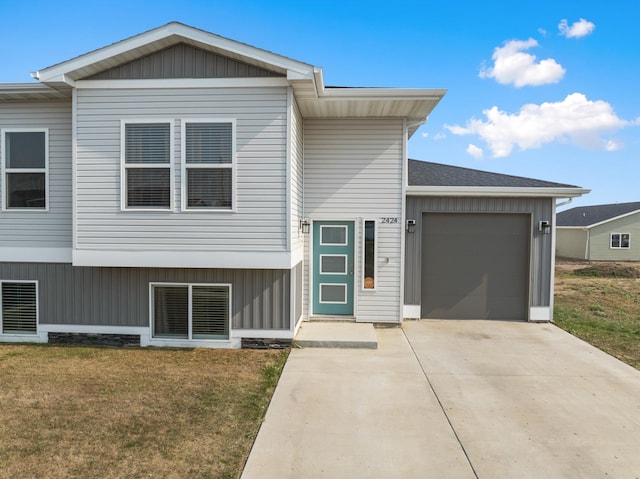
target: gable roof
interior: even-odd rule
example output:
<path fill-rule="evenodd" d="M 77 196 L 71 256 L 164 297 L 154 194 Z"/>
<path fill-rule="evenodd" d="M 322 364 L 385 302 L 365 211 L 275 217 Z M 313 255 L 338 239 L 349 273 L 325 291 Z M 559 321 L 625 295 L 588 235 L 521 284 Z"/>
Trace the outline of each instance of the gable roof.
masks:
<path fill-rule="evenodd" d="M 32 74 L 34 78 L 58 90 L 66 90 L 103 72 L 148 56 L 178 44 L 184 44 L 283 76 L 284 85 L 292 86 L 301 114 L 306 118 L 343 118 L 384 117 L 406 118 L 410 136 L 418 129 L 446 93 L 445 89 L 365 88 L 338 88 L 325 86 L 321 68 L 176 22 L 172 22 L 165 25 L 131 37 L 60 63 L 50 66 Z"/>
<path fill-rule="evenodd" d="M 557 226 L 574 227 L 591 227 L 617 219 L 621 217 L 640 212 L 640 202 L 630 202 L 626 203 L 609 204 L 577 207 L 567 210 L 558 213 L 556 219 Z"/>
<path fill-rule="evenodd" d="M 571 197 L 580 196 L 590 191 L 577 186 L 529 178 L 496 173 L 442 164 L 409 159 L 408 164 L 408 181 L 407 194 L 414 195 L 422 195 L 471 196 L 475 195 L 490 196 L 535 196 L 558 197 Z"/>

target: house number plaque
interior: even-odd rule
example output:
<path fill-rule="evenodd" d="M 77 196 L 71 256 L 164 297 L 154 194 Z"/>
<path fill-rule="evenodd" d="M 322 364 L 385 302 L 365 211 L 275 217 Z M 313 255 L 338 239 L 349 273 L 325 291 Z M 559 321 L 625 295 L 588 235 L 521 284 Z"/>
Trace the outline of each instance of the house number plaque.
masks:
<path fill-rule="evenodd" d="M 380 218 L 379 219 L 379 223 L 382 224 L 398 224 L 398 218 L 396 217 L 382 217 Z"/>

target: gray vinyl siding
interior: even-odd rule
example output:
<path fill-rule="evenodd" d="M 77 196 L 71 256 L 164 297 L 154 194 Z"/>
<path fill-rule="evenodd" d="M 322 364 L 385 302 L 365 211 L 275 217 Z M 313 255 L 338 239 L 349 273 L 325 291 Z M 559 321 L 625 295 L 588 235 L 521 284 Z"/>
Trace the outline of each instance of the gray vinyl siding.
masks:
<path fill-rule="evenodd" d="M 292 270 L 292 276 L 291 281 L 294 293 L 294 313 L 291 321 L 295 323 L 294 326 L 296 326 L 302 318 L 303 306 L 303 263 L 299 262 Z"/>
<path fill-rule="evenodd" d="M 48 263 L 0 263 L 0 280 L 38 280 L 40 324 L 149 327 L 149 284 L 153 282 L 194 283 L 220 283 L 232 285 L 232 328 L 237 329 L 259 329 L 290 330 L 290 288 L 291 272 L 287 270 L 256 270 L 153 268 L 119 268 L 75 267 L 68 264 Z"/>
<path fill-rule="evenodd" d="M 393 119 L 354 119 L 324 120 L 306 119 L 304 125 L 304 199 L 305 215 L 313 220 L 351 220 L 355 222 L 356 232 L 356 276 L 355 280 L 356 316 L 357 321 L 386 322 L 398 322 L 400 308 L 402 209 L 403 120 Z M 362 219 L 376 220 L 377 236 L 377 274 L 375 291 L 362 291 Z M 379 218 L 397 218 L 397 224 L 381 224 Z M 307 267 L 305 273 L 305 291 L 309 290 L 309 272 Z M 307 258 L 309 253 L 307 237 Z"/>
<path fill-rule="evenodd" d="M 4 129 L 19 128 L 32 128 L 36 129 L 47 128 L 49 132 L 49 174 L 48 179 L 49 211 L 0 211 L 0 247 L 52 247 L 71 248 L 72 239 L 72 152 L 71 121 L 71 101 L 61 101 L 35 102 L 0 102 L 0 148 L 4 148 Z M 0 178 L 0 194 L 4 196 L 4 178 Z"/>
<path fill-rule="evenodd" d="M 287 221 L 286 216 L 286 157 L 287 89 L 283 88 L 227 88 L 78 90 L 77 106 L 77 248 L 93 250 L 143 250 L 260 251 L 281 252 L 286 250 Z M 237 136 L 236 173 L 236 212 L 182 212 L 180 176 L 180 145 L 181 119 L 236 119 Z M 175 212 L 150 212 L 120 211 L 120 121 L 128 119 L 174 119 L 174 192 Z"/>
<path fill-rule="evenodd" d="M 559 229 L 556 229 L 556 255 L 562 257 L 567 257 L 581 259 L 585 259 L 588 234 L 586 230 L 579 228 L 574 228 L 568 229 L 563 228 Z"/>
<path fill-rule="evenodd" d="M 637 213 L 590 228 L 589 249 L 589 259 L 594 260 L 619 261 L 640 261 L 640 213 Z M 630 248 L 626 249 L 614 249 L 610 248 L 610 237 L 611 233 L 630 233 Z"/>
<path fill-rule="evenodd" d="M 157 79 L 180 78 L 227 78 L 284 76 L 284 75 L 261 68 L 186 44 L 181 43 L 117 66 L 94 75 L 86 79 Z"/>
<path fill-rule="evenodd" d="M 427 212 L 438 213 L 527 213 L 532 215 L 532 232 L 530 260 L 530 307 L 550 306 L 551 259 L 552 253 L 552 235 L 538 234 L 536 225 L 543 220 L 551 221 L 554 204 L 552 198 L 488 198 L 466 197 L 427 197 L 407 196 L 406 218 L 416 220 L 415 233 L 406 233 L 405 290 L 404 305 L 419 305 L 421 300 L 421 246 L 422 214 Z"/>
<path fill-rule="evenodd" d="M 293 95 L 291 94 L 292 107 L 291 116 L 291 195 L 291 221 L 290 225 L 291 231 L 291 250 L 295 251 L 303 247 L 303 241 L 302 234 L 299 229 L 299 222 L 303 217 L 303 154 L 303 120 L 300 111 Z"/>

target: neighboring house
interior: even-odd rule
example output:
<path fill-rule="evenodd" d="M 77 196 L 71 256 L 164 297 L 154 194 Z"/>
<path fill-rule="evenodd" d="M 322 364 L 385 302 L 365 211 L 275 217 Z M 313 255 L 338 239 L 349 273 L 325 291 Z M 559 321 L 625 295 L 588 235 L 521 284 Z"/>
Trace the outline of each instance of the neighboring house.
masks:
<path fill-rule="evenodd" d="M 445 90 L 425 89 L 326 87 L 316 67 L 175 22 L 33 73 L 39 83 L 0 84 L 0 294 L 0 341 L 66 342 L 80 339 L 115 344 L 174 346 L 240 347 L 243 340 L 292 340 L 303 319 L 333 319 L 398 324 L 405 317 L 470 317 L 551 320 L 554 231 L 539 223 L 554 224 L 555 199 L 582 195 L 586 190 L 570 186 L 407 160 L 407 141 L 443 97 Z"/>
<path fill-rule="evenodd" d="M 572 208 L 558 213 L 557 218 L 557 235 L 556 252 L 558 256 L 590 260 L 623 261 L 640 261 L 640 202 L 598 205 Z"/>

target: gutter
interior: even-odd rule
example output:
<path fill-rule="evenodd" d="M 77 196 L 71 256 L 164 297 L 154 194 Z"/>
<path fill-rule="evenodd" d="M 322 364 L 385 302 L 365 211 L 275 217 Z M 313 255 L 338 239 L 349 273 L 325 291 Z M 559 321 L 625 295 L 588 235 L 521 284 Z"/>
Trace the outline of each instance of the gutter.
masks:
<path fill-rule="evenodd" d="M 495 187 L 473 186 L 407 186 L 407 195 L 412 196 L 479 196 L 502 197 L 541 197 L 572 198 L 581 196 L 590 192 L 591 190 L 574 187 Z"/>

